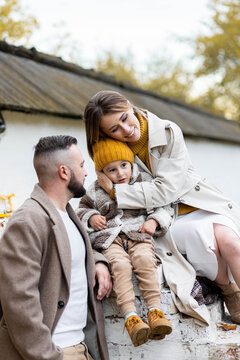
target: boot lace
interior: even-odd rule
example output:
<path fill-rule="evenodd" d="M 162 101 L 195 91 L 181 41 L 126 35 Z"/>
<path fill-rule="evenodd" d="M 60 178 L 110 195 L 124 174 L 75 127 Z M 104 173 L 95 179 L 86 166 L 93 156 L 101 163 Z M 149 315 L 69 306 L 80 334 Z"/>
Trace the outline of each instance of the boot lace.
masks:
<path fill-rule="evenodd" d="M 162 311 L 161 311 L 157 309 L 154 309 L 150 311 L 150 314 L 153 320 L 160 318 L 165 318 L 165 317 Z"/>
<path fill-rule="evenodd" d="M 134 315 L 133 315 L 129 317 L 128 317 L 126 321 L 125 322 L 123 330 L 124 333 L 126 327 L 128 327 L 130 331 L 136 324 L 137 324 L 141 322 L 141 320 L 138 316 Z"/>

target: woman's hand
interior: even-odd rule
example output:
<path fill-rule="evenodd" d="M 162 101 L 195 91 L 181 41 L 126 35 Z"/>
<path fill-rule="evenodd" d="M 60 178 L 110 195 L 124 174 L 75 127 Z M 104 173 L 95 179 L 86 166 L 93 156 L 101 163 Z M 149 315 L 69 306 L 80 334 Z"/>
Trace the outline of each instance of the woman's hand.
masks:
<path fill-rule="evenodd" d="M 141 225 L 138 231 L 142 233 L 147 233 L 152 236 L 155 232 L 156 229 L 158 225 L 158 222 L 154 219 L 150 219 L 146 221 L 145 222 L 143 225 Z"/>
<path fill-rule="evenodd" d="M 97 171 L 96 172 L 98 178 L 98 182 L 101 188 L 103 188 L 109 195 L 113 187 L 113 183 L 112 182 L 103 172 Z"/>
<path fill-rule="evenodd" d="M 106 218 L 103 216 L 97 214 L 90 216 L 89 222 L 91 226 L 93 229 L 99 231 L 97 230 L 102 230 L 107 228 L 106 223 Z"/>

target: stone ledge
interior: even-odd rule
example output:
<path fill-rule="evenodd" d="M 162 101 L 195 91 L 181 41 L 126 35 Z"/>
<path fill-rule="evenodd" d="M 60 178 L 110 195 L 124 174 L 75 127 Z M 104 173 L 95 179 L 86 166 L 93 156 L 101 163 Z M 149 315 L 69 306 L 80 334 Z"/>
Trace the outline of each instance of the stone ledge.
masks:
<path fill-rule="evenodd" d="M 103 301 L 103 306 L 105 318 L 105 325 L 107 341 L 111 360 L 125 360 L 156 359 L 183 360 L 187 359 L 200 360 L 209 359 L 213 360 L 222 359 L 238 359 L 240 356 L 240 326 L 237 326 L 237 330 L 225 332 L 217 327 L 217 322 L 222 321 L 222 313 L 223 306 L 220 300 L 213 304 L 207 306 L 210 312 L 211 322 L 210 326 L 198 326 L 194 319 L 183 314 L 179 313 L 172 300 L 171 294 L 169 288 L 163 287 L 161 292 L 162 294 L 161 300 L 163 312 L 171 322 L 173 328 L 173 332 L 162 340 L 150 340 L 146 343 L 138 347 L 134 347 L 126 330 L 123 334 L 124 320 L 122 315 L 116 304 L 116 299 L 112 293 L 110 298 Z M 133 278 L 135 293 L 135 301 L 138 313 L 147 322 L 147 308 L 137 285 L 136 279 Z M 223 321 L 230 320 L 225 317 Z"/>

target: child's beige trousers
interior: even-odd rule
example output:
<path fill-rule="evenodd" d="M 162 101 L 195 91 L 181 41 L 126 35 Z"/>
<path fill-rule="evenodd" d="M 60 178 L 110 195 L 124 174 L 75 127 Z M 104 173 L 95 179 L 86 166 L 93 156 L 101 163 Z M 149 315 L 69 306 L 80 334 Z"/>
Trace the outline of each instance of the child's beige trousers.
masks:
<path fill-rule="evenodd" d="M 139 289 L 142 291 L 144 299 L 148 308 L 153 307 L 160 308 L 160 287 L 157 272 L 157 264 L 153 245 L 151 240 L 147 239 L 142 242 L 129 240 L 124 234 L 115 239 L 108 249 L 102 251 L 103 255 L 107 258 L 110 264 L 113 280 L 113 288 L 117 297 L 117 304 L 121 309 L 124 315 L 131 311 L 137 311 L 134 303 L 135 295 L 133 290 L 132 277 L 132 270 L 133 270 L 139 282 Z M 129 245 L 126 253 L 123 243 Z"/>

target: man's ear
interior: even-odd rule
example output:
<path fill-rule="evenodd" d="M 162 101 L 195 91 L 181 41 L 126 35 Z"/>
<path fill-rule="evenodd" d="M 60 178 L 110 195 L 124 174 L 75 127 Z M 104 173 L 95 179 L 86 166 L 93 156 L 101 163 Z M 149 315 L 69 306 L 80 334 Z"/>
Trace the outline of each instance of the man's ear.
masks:
<path fill-rule="evenodd" d="M 68 180 L 68 178 L 70 170 L 67 166 L 63 165 L 60 165 L 58 169 L 58 173 L 61 179 L 66 180 Z"/>

